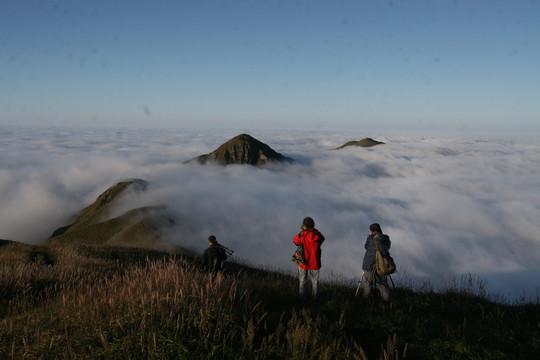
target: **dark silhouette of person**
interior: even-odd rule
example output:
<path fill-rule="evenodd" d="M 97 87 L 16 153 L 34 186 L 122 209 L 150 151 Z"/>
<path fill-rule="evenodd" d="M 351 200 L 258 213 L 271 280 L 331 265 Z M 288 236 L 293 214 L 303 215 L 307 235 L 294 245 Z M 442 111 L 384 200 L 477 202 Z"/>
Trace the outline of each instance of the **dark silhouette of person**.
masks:
<path fill-rule="evenodd" d="M 217 241 L 216 237 L 214 235 L 210 235 L 208 239 L 209 247 L 204 251 L 203 256 L 203 265 L 207 271 L 214 275 L 221 271 L 223 264 L 223 262 L 227 259 L 227 255 L 225 251 Z"/>

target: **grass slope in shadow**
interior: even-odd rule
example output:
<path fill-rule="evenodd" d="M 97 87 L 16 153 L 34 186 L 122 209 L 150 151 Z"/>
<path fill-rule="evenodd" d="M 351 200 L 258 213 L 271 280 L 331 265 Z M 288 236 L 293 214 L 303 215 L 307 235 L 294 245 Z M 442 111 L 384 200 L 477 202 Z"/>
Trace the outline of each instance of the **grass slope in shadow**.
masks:
<path fill-rule="evenodd" d="M 226 275 L 213 279 L 203 272 L 195 255 L 187 253 L 170 253 L 144 249 L 91 245 L 58 245 L 38 249 L 39 256 L 35 256 L 36 248 L 28 245 L 16 244 L 0 247 L 0 359 L 328 359 L 536 359 L 540 357 L 540 308 L 539 304 L 503 305 L 457 289 L 443 292 L 416 292 L 403 288 L 395 289 L 391 303 L 384 303 L 376 298 L 369 302 L 354 299 L 354 287 L 332 284 L 321 284 L 322 296 L 317 302 L 297 297 L 297 278 L 281 273 L 230 263 Z"/>

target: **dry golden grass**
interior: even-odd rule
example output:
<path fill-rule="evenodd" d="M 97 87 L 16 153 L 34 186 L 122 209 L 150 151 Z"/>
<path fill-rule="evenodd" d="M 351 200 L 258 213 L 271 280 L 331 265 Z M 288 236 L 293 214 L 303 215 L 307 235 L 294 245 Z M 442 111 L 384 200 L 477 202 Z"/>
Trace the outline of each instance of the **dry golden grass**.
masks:
<path fill-rule="evenodd" d="M 525 358 L 535 358 L 540 348 L 540 332 L 531 319 L 540 313 L 537 305 L 514 307 L 492 304 L 478 298 L 451 293 L 447 295 L 419 294 L 404 290 L 396 290 L 396 300 L 389 304 L 377 302 L 361 303 L 351 297 L 355 290 L 339 285 L 323 284 L 326 298 L 316 302 L 302 300 L 296 296 L 297 278 L 230 263 L 229 273 L 213 278 L 201 269 L 196 258 L 149 250 L 103 246 L 75 245 L 58 245 L 48 248 L 37 248 L 26 245 L 0 246 L 0 358 L 5 359 L 369 359 L 403 359 L 406 354 L 416 359 L 445 358 L 444 354 L 458 354 L 449 358 L 505 359 L 509 353 Z M 513 337 L 509 344 L 499 344 L 503 332 Z M 489 347 L 478 345 L 480 340 L 489 342 Z M 436 313 L 441 313 L 439 320 L 433 317 Z"/>
<path fill-rule="evenodd" d="M 49 250 L 54 253 L 55 265 L 50 265 L 24 260 L 30 250 L 17 247 L 3 250 L 0 259 L 3 264 L 0 269 L 1 309 L 0 326 L 2 330 L 0 356 L 8 359 L 41 358 L 228 358 L 263 359 L 267 358 L 326 359 L 338 358 L 363 359 L 362 353 L 349 348 L 344 339 L 337 338 L 327 342 L 325 330 L 330 324 L 324 319 L 313 317 L 307 309 L 297 312 L 293 310 L 290 316 L 281 314 L 277 322 L 274 315 L 270 324 L 268 311 L 250 287 L 257 283 L 264 285 L 264 278 L 259 282 L 246 275 L 211 277 L 200 269 L 194 260 L 155 252 L 153 260 L 133 249 L 109 248 L 98 246 L 57 246 Z M 116 252 L 124 253 L 115 260 Z"/>

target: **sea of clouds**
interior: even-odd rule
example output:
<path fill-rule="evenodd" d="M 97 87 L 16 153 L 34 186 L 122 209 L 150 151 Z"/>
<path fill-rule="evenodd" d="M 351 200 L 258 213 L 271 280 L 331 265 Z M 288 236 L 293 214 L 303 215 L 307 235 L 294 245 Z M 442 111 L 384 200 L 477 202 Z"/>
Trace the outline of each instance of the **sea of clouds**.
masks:
<path fill-rule="evenodd" d="M 4 127 L 0 129 L 0 238 L 35 244 L 45 241 L 56 228 L 71 223 L 79 212 L 109 187 L 124 179 L 139 178 L 151 183 L 144 194 L 125 198 L 111 217 L 136 206 L 166 205 L 178 225 L 167 233 L 170 241 L 200 252 L 206 248 L 208 235 L 214 234 L 221 243 L 234 250 L 236 259 L 258 266 L 293 273 L 296 266 L 289 260 L 294 250 L 292 239 L 299 231 L 302 219 L 310 215 L 326 238 L 322 255 L 322 280 L 342 281 L 354 287 L 362 273 L 361 266 L 369 224 L 379 222 L 392 241 L 391 252 L 400 269 L 392 278 L 398 284 L 437 289 L 455 281 L 466 286 L 468 281 L 480 281 L 488 292 L 511 301 L 524 298 L 536 301 L 540 289 L 540 135 L 489 135 L 338 132 L 302 132 L 259 130 L 145 129 Z M 245 131 L 284 155 L 295 159 L 294 163 L 259 168 L 248 166 L 201 166 L 182 162 L 212 151 L 234 136 Z M 348 141 L 371 137 L 386 144 L 370 148 L 351 147 L 340 150 L 333 150 Z"/>

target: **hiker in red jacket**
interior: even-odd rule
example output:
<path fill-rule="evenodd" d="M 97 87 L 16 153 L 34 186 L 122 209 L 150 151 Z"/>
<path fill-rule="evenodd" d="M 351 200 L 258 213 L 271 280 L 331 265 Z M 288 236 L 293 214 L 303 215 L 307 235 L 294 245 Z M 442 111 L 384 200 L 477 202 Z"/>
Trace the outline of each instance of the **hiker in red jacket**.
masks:
<path fill-rule="evenodd" d="M 312 285 L 312 294 L 315 299 L 318 297 L 318 288 L 319 270 L 321 267 L 321 246 L 325 238 L 315 227 L 314 221 L 311 217 L 307 217 L 303 220 L 302 231 L 292 240 L 297 246 L 302 245 L 304 250 L 305 264 L 298 264 L 299 282 L 299 288 L 300 296 L 305 296 L 305 287 L 308 271 L 309 273 Z"/>

